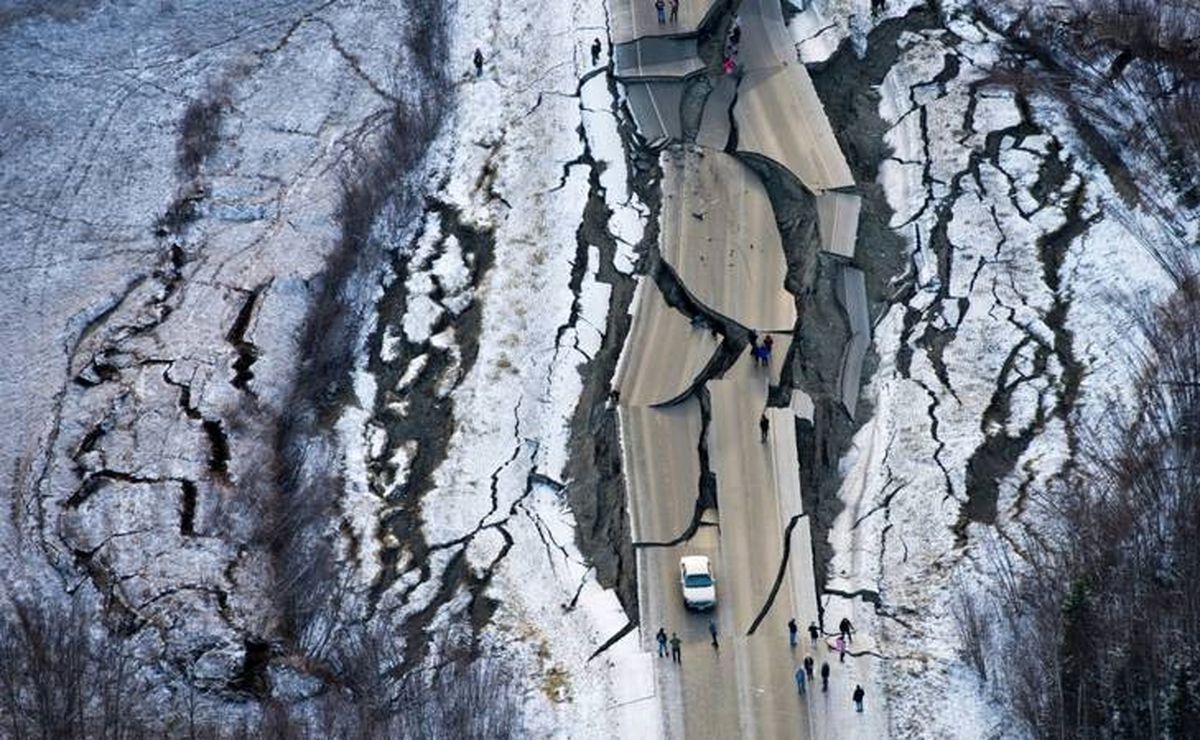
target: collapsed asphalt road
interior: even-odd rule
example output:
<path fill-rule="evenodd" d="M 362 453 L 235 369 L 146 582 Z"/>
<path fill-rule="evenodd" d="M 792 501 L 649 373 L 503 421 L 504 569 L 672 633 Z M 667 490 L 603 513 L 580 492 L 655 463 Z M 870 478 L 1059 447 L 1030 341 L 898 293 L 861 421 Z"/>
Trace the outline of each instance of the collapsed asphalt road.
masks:
<path fill-rule="evenodd" d="M 641 48 L 625 54 L 626 85 L 641 92 L 629 97 L 632 113 L 646 139 L 683 139 L 685 130 L 697 131 L 697 142 L 727 143 L 723 151 L 695 145 L 669 146 L 659 158 L 662 169 L 659 249 L 647 261 L 650 277 L 670 272 L 672 282 L 643 277 L 634 304 L 634 318 L 615 380 L 638 571 L 638 599 L 644 644 L 652 651 L 652 635 L 660 626 L 684 639 L 682 668 L 660 660 L 658 683 L 668 736 L 794 736 L 801 727 L 815 734 L 842 709 L 827 693 L 799 701 L 791 676 L 806 652 L 813 650 L 818 664 L 829 658 L 823 645 L 786 648 L 788 619 L 806 625 L 818 619 L 810 530 L 801 499 L 795 410 L 811 407 L 803 393 L 791 391 L 792 339 L 799 300 L 784 287 L 809 278 L 794 275 L 782 248 L 779 224 L 792 216 L 775 210 L 762 177 L 786 181 L 807 200 L 822 226 L 811 231 L 812 246 L 852 259 L 859 202 L 850 173 L 803 65 L 788 57 L 781 15 L 767 2 L 745 2 L 740 10 L 746 72 L 733 91 L 722 76 L 707 79 L 708 98 L 699 121 L 685 121 L 684 86 L 696 87 L 694 60 L 645 60 Z M 678 559 L 687 553 L 708 555 L 718 579 L 718 604 L 711 614 L 689 614 L 679 593 Z M 847 410 L 854 410 L 864 336 L 851 332 L 858 342 L 827 351 L 843 356 L 841 378 Z M 835 672 L 834 692 L 849 679 L 871 686 L 868 658 Z M 769 366 L 760 366 L 746 346 L 750 332 L 775 339 Z M 852 267 L 843 266 L 844 308 L 862 305 Z M 692 10 L 691 15 L 710 19 L 702 34 L 728 28 L 729 19 Z M 641 69 L 678 69 L 680 78 L 647 80 Z M 715 622 L 721 648 L 709 645 L 709 620 Z M 669 46 L 642 46 L 660 51 L 684 48 L 677 39 Z M 769 420 L 766 438 L 759 435 L 762 416 Z M 629 39 L 628 28 L 613 35 Z"/>
<path fill-rule="evenodd" d="M 659 158 L 663 170 L 659 249 L 650 255 L 633 304 L 634 317 L 615 379 L 633 538 L 637 554 L 640 622 L 645 649 L 653 651 L 653 635 L 661 626 L 684 641 L 682 667 L 660 659 L 657 682 L 665 717 L 664 734 L 673 737 L 793 737 L 805 727 L 813 737 L 846 709 L 832 697 L 860 682 L 876 697 L 867 657 L 834 669 L 833 692 L 798 699 L 792 675 L 806 653 L 834 662 L 824 645 L 787 647 L 787 621 L 794 618 L 803 626 L 819 619 L 813 568 L 811 535 L 801 496 L 795 420 L 812 405 L 791 383 L 792 342 L 800 301 L 784 285 L 807 282 L 784 257 L 779 224 L 793 215 L 776 212 L 762 174 L 802 194 L 820 228 L 811 229 L 811 246 L 852 260 L 859 201 L 852 177 L 804 67 L 795 59 L 779 9 L 768 2 L 745 2 L 739 10 L 745 75 L 696 80 L 696 59 L 664 57 L 687 47 L 678 38 L 689 33 L 706 40 L 730 27 L 730 15 L 688 4 L 691 27 L 629 25 L 643 3 L 616 2 L 613 38 L 630 44 L 617 52 L 632 114 L 645 140 L 671 140 Z M 718 604 L 710 614 L 688 613 L 679 590 L 678 558 L 695 553 L 710 557 L 717 580 Z M 850 316 L 852 342 L 826 351 L 843 357 L 839 385 L 848 411 L 853 414 L 862 355 L 862 317 Z M 853 266 L 841 264 L 844 308 L 866 305 Z M 747 345 L 752 331 L 758 342 L 771 335 L 775 348 L 766 367 L 756 361 Z M 636 42 L 648 27 L 650 34 L 674 36 L 670 45 Z M 689 105 L 684 90 L 708 90 L 702 108 Z M 882 716 L 856 723 L 867 734 L 878 734 Z M 710 619 L 717 626 L 720 648 L 709 646 Z M 685 131 L 695 131 L 695 143 L 685 143 Z M 657 73 L 677 69 L 674 81 Z M 760 435 L 761 418 L 767 418 L 767 434 Z"/>

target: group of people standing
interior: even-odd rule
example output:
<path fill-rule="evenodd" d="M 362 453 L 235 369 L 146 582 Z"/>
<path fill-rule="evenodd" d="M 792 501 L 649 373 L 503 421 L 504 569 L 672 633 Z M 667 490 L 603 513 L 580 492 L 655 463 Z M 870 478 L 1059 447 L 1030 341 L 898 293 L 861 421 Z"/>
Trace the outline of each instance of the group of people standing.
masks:
<path fill-rule="evenodd" d="M 736 15 L 733 20 L 725 42 L 722 67 L 723 73 L 727 75 L 731 74 L 736 70 L 737 59 L 741 37 L 740 23 Z"/>
<path fill-rule="evenodd" d="M 681 647 L 682 641 L 674 631 L 669 639 L 664 628 L 660 628 L 655 637 L 658 649 L 659 658 L 667 657 L 669 648 L 669 653 L 673 662 L 681 664 Z M 714 650 L 719 649 L 717 622 L 710 619 L 708 626 L 712 646 Z"/>
<path fill-rule="evenodd" d="M 797 667 L 794 675 L 799 695 L 806 695 L 807 685 L 815 680 L 815 663 L 813 655 L 809 654 L 804 657 L 801 665 Z M 835 648 L 839 654 L 839 662 L 844 663 L 847 643 L 853 639 L 853 626 L 848 618 L 843 618 L 839 624 L 839 630 L 835 643 Z M 863 712 L 864 706 L 865 690 L 857 683 L 851 697 L 857 712 Z M 788 621 L 789 645 L 793 648 L 797 647 L 799 628 L 794 618 Z M 815 622 L 811 622 L 807 629 L 810 639 L 811 646 L 815 651 L 822 632 Z M 820 670 L 822 692 L 827 692 L 831 667 L 827 661 L 823 661 Z"/>
<path fill-rule="evenodd" d="M 682 665 L 681 654 L 682 641 L 676 632 L 672 632 L 669 638 L 664 627 L 660 627 L 655 637 L 657 647 L 658 657 L 665 658 L 669 655 L 673 663 Z M 801 663 L 796 669 L 794 675 L 799 695 L 806 695 L 808 685 L 814 683 L 817 671 L 812 654 L 806 654 Z M 836 643 L 836 648 L 839 653 L 839 662 L 845 662 L 846 643 L 852 642 L 854 630 L 852 623 L 847 617 L 840 620 Z M 789 646 L 794 649 L 798 645 L 799 626 L 793 617 L 787 622 Z M 831 669 L 828 661 L 822 661 L 819 671 L 822 692 L 828 692 Z M 851 697 L 857 712 L 862 713 L 864 709 L 865 690 L 857 683 Z M 814 620 L 807 628 L 812 649 L 816 651 L 821 635 L 821 630 Z M 711 618 L 708 627 L 711 639 L 711 645 L 715 651 L 719 648 L 717 625 Z"/>
<path fill-rule="evenodd" d="M 676 23 L 678 18 L 679 4 L 679 0 L 669 0 L 669 2 L 664 2 L 664 0 L 655 0 L 655 5 L 658 23 L 663 26 L 668 22 L 666 12 L 668 4 L 670 9 L 669 23 Z"/>
<path fill-rule="evenodd" d="M 756 365 L 767 367 L 769 365 L 774 343 L 773 337 L 769 334 L 764 337 L 761 345 L 758 341 L 758 336 L 756 332 L 750 331 L 751 354 L 755 361 Z"/>

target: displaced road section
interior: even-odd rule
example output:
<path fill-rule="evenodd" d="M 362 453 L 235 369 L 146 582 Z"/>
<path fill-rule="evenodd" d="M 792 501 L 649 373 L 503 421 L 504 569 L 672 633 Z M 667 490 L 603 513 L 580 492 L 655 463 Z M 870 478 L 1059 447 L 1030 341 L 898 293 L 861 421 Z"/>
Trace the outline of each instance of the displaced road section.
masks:
<path fill-rule="evenodd" d="M 782 287 L 787 266 L 767 191 L 749 168 L 730 155 L 702 151 L 698 153 L 666 152 L 663 156 L 663 207 L 661 213 L 661 253 L 695 298 L 746 327 L 790 331 L 796 320 L 795 301 Z"/>
<path fill-rule="evenodd" d="M 778 173 L 816 196 L 820 227 L 809 247 L 852 261 L 860 204 L 851 174 L 803 65 L 796 60 L 777 6 L 766 0 L 740 4 L 741 68 L 736 75 L 711 77 L 703 107 L 684 107 L 683 77 L 696 74 L 697 64 L 673 57 L 669 64 L 639 55 L 649 48 L 683 48 L 632 44 L 628 27 L 613 39 L 625 39 L 618 71 L 639 131 L 646 140 L 681 140 L 685 129 L 697 131 L 697 143 L 666 147 L 661 154 L 660 240 L 633 305 L 634 318 L 615 380 L 632 530 L 637 556 L 641 632 L 644 649 L 655 652 L 659 628 L 682 641 L 681 660 L 655 658 L 665 736 L 686 738 L 878 736 L 881 720 L 856 717 L 850 705 L 851 676 L 878 700 L 869 665 L 840 665 L 823 638 L 810 644 L 805 627 L 819 620 L 809 524 L 802 507 L 795 418 L 810 402 L 768 396 L 780 380 L 797 320 L 797 299 L 784 288 L 789 266 L 762 172 Z M 717 605 L 711 612 L 689 612 L 681 594 L 679 559 L 689 554 L 709 557 L 716 577 Z M 853 346 L 833 348 L 843 353 L 843 393 L 851 413 L 869 330 L 857 315 Z M 830 691 L 798 695 L 794 674 L 807 653 L 834 668 Z M 653 3 L 615 1 L 614 28 L 647 9 L 653 14 Z M 866 304 L 851 293 L 862 281 L 845 280 L 841 305 L 848 310 Z M 748 346 L 770 337 L 775 345 L 766 364 L 758 360 Z M 645 70 L 675 71 L 679 78 L 647 84 Z M 789 647 L 788 623 L 793 618 L 801 629 L 797 646 Z M 733 17 L 709 17 L 710 28 L 731 28 Z M 731 139 L 737 141 L 736 156 L 721 151 Z"/>
<path fill-rule="evenodd" d="M 722 380 L 709 380 L 701 396 L 664 409 L 653 405 L 692 382 L 706 343 L 716 349 L 711 333 L 665 303 L 653 282 L 642 282 L 634 323 L 618 377 L 619 407 L 634 540 L 638 550 L 639 590 L 644 640 L 655 650 L 651 634 L 661 627 L 683 640 L 683 664 L 660 660 L 659 685 L 667 706 L 687 710 L 669 712 L 667 734 L 673 737 L 786 737 L 809 722 L 805 704 L 797 699 L 791 673 L 799 656 L 786 649 L 787 619 L 813 620 L 816 616 L 806 525 L 792 528 L 799 560 L 785 571 L 781 588 L 774 585 L 782 564 L 787 525 L 801 513 L 794 427 L 788 410 L 770 409 L 773 424 L 764 443 L 758 421 L 766 410 L 768 379 L 778 376 L 795 309 L 783 287 L 786 265 L 766 194 L 747 169 L 728 155 L 713 152 L 676 153 L 664 166 L 663 257 L 676 262 L 677 271 L 691 293 L 718 314 L 752 320 L 760 332 L 781 326 L 771 367 L 760 366 L 744 350 Z M 684 554 L 709 556 L 717 578 L 718 606 L 712 613 L 691 613 L 683 606 L 677 565 Z M 715 195 L 726 199 L 712 218 L 696 216 Z M 718 648 L 710 646 L 710 621 L 718 632 Z M 667 326 L 683 337 L 661 334 Z M 774 592 L 774 608 L 764 610 Z M 758 289 L 738 287 L 743 280 Z"/>
<path fill-rule="evenodd" d="M 636 406 L 648 406 L 662 403 L 683 393 L 711 359 L 720 342 L 710 333 L 693 327 L 686 316 L 668 307 L 661 294 L 651 280 L 643 279 L 639 284 L 633 303 L 634 318 L 626 344 L 647 348 L 643 351 L 623 353 L 616 375 L 615 384 L 624 402 Z M 663 363 L 669 363 L 669 371 L 663 371 Z"/>
<path fill-rule="evenodd" d="M 695 34 L 722 4 L 711 0 L 679 0 L 677 17 L 672 19 L 670 12 L 670 3 L 664 0 L 664 21 L 660 24 L 654 0 L 623 1 L 610 3 L 612 43 L 619 45 L 643 38 L 655 36 L 683 36 Z"/>

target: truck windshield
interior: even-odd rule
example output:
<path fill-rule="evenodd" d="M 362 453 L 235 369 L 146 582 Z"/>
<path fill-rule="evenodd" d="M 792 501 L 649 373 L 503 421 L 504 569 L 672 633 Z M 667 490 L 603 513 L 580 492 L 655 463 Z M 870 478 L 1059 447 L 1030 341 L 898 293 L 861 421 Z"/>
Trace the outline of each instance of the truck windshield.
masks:
<path fill-rule="evenodd" d="M 691 575 L 687 575 L 685 579 L 685 585 L 688 587 L 695 587 L 700 588 L 707 587 L 712 585 L 712 580 L 708 574 L 693 574 Z"/>

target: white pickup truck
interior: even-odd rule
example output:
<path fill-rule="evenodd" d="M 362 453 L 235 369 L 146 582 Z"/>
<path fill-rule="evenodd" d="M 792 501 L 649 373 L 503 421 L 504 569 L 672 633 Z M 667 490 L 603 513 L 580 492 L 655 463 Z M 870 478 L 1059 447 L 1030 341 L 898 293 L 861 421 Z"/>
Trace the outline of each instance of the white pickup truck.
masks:
<path fill-rule="evenodd" d="M 705 556 L 685 556 L 680 559 L 680 579 L 685 606 L 691 609 L 704 610 L 713 608 L 716 603 L 715 579 L 712 574 L 709 558 Z"/>

